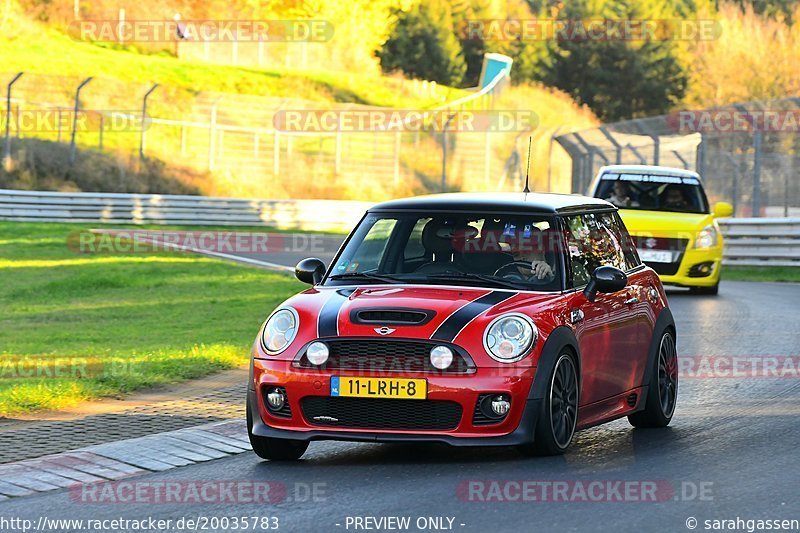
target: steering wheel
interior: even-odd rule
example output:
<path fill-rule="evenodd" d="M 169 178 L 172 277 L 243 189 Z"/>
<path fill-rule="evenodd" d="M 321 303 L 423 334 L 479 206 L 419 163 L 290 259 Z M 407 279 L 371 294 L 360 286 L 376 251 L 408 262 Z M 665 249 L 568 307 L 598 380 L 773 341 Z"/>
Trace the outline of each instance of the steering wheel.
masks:
<path fill-rule="evenodd" d="M 540 280 L 536 275 L 526 276 L 518 270 L 522 268 L 533 273 L 531 262 L 525 261 L 513 261 L 501 267 L 495 271 L 494 276 L 514 281 L 520 281 L 538 284 L 545 284 L 551 282 L 553 278 L 552 274 Z"/>

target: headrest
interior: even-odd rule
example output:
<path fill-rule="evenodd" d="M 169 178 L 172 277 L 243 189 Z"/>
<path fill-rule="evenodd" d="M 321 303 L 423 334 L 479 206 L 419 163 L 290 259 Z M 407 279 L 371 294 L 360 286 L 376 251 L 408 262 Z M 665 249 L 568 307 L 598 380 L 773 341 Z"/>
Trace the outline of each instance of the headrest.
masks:
<path fill-rule="evenodd" d="M 423 229 L 421 240 L 426 251 L 431 252 L 437 255 L 447 255 L 452 254 L 454 250 L 460 251 L 464 249 L 465 243 L 475 238 L 480 232 L 472 226 L 439 219 L 433 219 L 427 223 Z"/>

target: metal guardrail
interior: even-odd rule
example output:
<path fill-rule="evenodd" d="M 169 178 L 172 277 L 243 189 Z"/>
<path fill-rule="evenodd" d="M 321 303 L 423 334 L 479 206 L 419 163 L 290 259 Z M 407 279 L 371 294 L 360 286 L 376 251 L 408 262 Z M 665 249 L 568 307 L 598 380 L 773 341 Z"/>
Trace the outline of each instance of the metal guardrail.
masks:
<path fill-rule="evenodd" d="M 220 198 L 196 196 L 111 193 L 69 193 L 13 190 L 0 189 L 0 220 L 70 222 L 122 224 L 151 224 L 233 226 L 265 226 L 289 229 L 326 231 L 349 231 L 371 204 L 366 202 L 327 200 L 267 200 Z M 740 218 L 719 220 L 725 239 L 725 265 L 766 266 L 800 266 L 800 218 Z"/>
<path fill-rule="evenodd" d="M 725 240 L 724 264 L 729 265 L 758 266 L 800 266 L 800 218 L 736 218 L 719 220 Z"/>
<path fill-rule="evenodd" d="M 289 229 L 326 231 L 349 231 L 371 204 L 367 202 L 324 200 L 267 200 L 222 198 L 182 195 L 107 193 L 65 193 L 0 189 L 0 220 L 35 222 L 70 222 L 128 224 L 236 226 L 265 226 Z"/>

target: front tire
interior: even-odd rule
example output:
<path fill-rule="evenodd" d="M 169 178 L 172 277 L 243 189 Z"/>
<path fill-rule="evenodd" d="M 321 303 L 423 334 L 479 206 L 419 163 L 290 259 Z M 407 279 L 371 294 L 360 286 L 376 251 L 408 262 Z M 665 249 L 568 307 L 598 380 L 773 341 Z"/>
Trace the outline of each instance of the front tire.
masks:
<path fill-rule="evenodd" d="M 550 376 L 548 390 L 543 402 L 538 422 L 535 429 L 533 442 L 520 446 L 520 451 L 526 455 L 550 456 L 563 454 L 572 442 L 575 432 L 578 410 L 579 387 L 578 374 L 573 355 L 569 352 L 564 350 L 558 358 Z"/>
<path fill-rule="evenodd" d="M 698 295 L 717 295 L 719 291 L 719 281 L 715 285 L 708 287 L 694 287 L 690 288 L 690 293 Z"/>
<path fill-rule="evenodd" d="M 629 422 L 635 427 L 649 428 L 660 427 L 666 427 L 670 422 L 674 413 L 677 400 L 678 378 L 678 369 L 677 354 L 674 336 L 671 331 L 667 330 L 662 334 L 657 353 L 654 359 L 653 378 L 650 383 L 645 401 L 645 409 L 641 411 L 628 416 Z"/>
<path fill-rule="evenodd" d="M 252 415 L 249 404 L 246 411 L 248 430 L 248 436 L 254 453 L 259 457 L 266 460 L 277 461 L 294 461 L 300 459 L 307 449 L 309 445 L 309 441 L 304 441 L 257 436 L 252 433 Z"/>

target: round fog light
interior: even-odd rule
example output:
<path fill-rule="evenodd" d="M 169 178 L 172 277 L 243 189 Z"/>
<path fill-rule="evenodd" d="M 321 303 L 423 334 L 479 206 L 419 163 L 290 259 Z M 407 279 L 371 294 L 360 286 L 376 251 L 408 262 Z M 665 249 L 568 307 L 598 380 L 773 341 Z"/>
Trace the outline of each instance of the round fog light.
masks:
<path fill-rule="evenodd" d="M 494 413 L 499 416 L 503 416 L 509 412 L 510 406 L 510 401 L 507 400 L 505 396 L 500 395 L 493 398 L 491 402 L 491 408 Z"/>
<path fill-rule="evenodd" d="M 318 366 L 322 365 L 329 359 L 329 349 L 325 343 L 316 341 L 309 345 L 306 351 L 306 356 L 309 362 Z"/>
<path fill-rule="evenodd" d="M 449 348 L 445 346 L 434 346 L 430 352 L 430 361 L 432 366 L 440 370 L 443 370 L 447 368 L 452 364 L 453 358 L 453 351 Z"/>
<path fill-rule="evenodd" d="M 274 388 L 268 392 L 267 397 L 267 402 L 269 407 L 273 410 L 278 411 L 284 406 L 286 399 L 285 395 L 282 390 L 278 388 Z"/>

